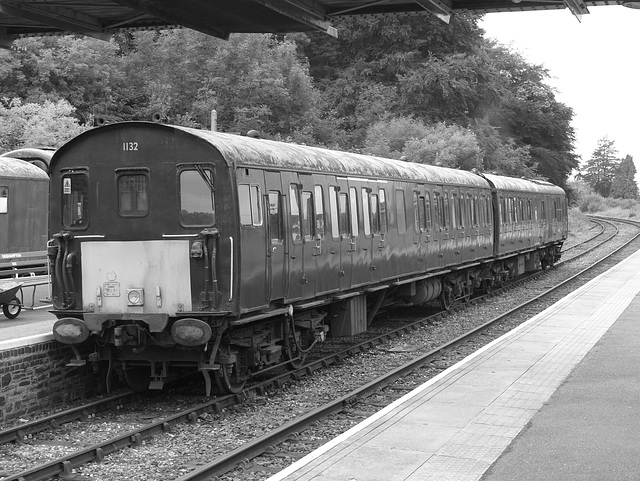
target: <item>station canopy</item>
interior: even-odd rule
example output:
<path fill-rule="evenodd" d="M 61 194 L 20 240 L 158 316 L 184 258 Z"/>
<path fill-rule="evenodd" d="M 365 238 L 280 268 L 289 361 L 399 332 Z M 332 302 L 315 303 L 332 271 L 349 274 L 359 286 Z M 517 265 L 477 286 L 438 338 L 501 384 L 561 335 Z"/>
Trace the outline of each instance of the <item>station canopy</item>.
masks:
<path fill-rule="evenodd" d="M 578 18 L 589 13 L 588 6 L 619 5 L 640 8 L 640 1 L 614 0 L 585 1 L 581 0 L 178 0 L 0 0 L 0 47 L 9 48 L 13 40 L 21 37 L 62 34 L 80 34 L 106 40 L 120 30 L 184 27 L 225 39 L 232 33 L 279 33 L 318 30 L 337 37 L 336 20 L 343 16 L 366 15 L 436 15 L 447 23 L 455 13 L 471 12 L 480 13 L 559 9 L 567 9 Z"/>

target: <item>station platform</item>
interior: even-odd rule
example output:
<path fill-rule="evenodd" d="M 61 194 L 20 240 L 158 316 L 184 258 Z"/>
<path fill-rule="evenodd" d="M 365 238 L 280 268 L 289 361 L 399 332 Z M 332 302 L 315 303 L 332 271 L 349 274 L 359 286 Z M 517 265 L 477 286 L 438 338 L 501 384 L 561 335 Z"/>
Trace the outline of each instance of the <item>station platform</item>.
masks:
<path fill-rule="evenodd" d="M 15 319 L 7 319 L 0 311 L 0 351 L 31 345 L 53 340 L 52 328 L 56 317 L 47 311 L 52 307 L 46 300 L 50 296 L 47 280 L 42 278 L 28 278 L 9 279 L 0 281 L 15 281 L 23 283 L 23 302 L 26 306 Z"/>
<path fill-rule="evenodd" d="M 338 437 L 271 477 L 267 481 L 402 481 L 456 481 L 639 480 L 640 475 L 640 257 L 638 252 L 517 328 L 491 343 Z"/>

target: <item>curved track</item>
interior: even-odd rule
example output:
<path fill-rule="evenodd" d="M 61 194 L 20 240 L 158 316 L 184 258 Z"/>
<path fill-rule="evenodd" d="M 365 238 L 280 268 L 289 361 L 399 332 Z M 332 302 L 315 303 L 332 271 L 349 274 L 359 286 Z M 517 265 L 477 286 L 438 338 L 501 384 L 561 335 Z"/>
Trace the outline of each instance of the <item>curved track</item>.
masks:
<path fill-rule="evenodd" d="M 128 446 L 140 446 L 145 440 L 159 433 L 169 433 L 180 423 L 196 423 L 201 416 L 208 413 L 221 413 L 224 409 L 248 399 L 263 395 L 267 391 L 323 369 L 330 365 L 342 363 L 346 358 L 382 345 L 427 326 L 440 322 L 449 314 L 441 312 L 410 321 L 399 328 L 390 330 L 322 358 L 311 361 L 299 370 L 285 373 L 255 384 L 238 395 L 220 397 L 187 409 L 171 416 L 161 416 L 154 421 L 49 462 L 9 477 L 4 480 L 20 480 L 43 479 L 57 475 L 70 475 L 73 469 L 87 462 L 103 460 L 106 455 Z M 275 443 L 287 438 L 303 426 L 325 417 L 330 413 L 343 410 L 358 400 L 380 390 L 383 386 L 432 361 L 457 346 L 463 345 L 480 333 L 503 321 L 504 315 L 493 319 L 409 361 L 361 387 L 324 405 L 262 437 L 249 442 L 226 455 L 217 458 L 214 462 L 196 469 L 181 479 L 205 479 L 213 474 L 228 471 L 241 460 L 256 456 Z M 21 441 L 46 427 L 56 427 L 69 420 L 92 417 L 93 413 L 126 402 L 131 394 L 122 394 L 115 400 L 107 400 L 104 408 L 98 403 L 63 412 L 59 417 L 54 416 L 26 425 L 0 432 L 2 442 Z M 612 243 L 622 235 L 613 233 L 618 230 L 614 223 L 602 217 L 595 221 L 602 227 L 593 230 L 594 235 L 579 245 L 569 248 L 577 254 L 570 259 L 564 260 L 562 266 L 580 259 L 602 245 Z M 555 292 L 556 288 L 535 296 L 532 300 L 515 308 L 520 311 Z M 571 278 L 584 277 L 586 270 L 578 270 Z M 632 223 L 636 232 L 631 242 L 638 234 L 637 224 Z M 545 277 L 545 271 L 534 277 Z M 601 258 L 599 264 L 606 262 L 606 258 Z M 586 247 L 587 243 L 599 245 Z M 515 309 L 507 314 L 514 315 Z M 498 295 L 497 290 L 492 296 Z M 530 278 L 525 282 L 531 283 Z"/>

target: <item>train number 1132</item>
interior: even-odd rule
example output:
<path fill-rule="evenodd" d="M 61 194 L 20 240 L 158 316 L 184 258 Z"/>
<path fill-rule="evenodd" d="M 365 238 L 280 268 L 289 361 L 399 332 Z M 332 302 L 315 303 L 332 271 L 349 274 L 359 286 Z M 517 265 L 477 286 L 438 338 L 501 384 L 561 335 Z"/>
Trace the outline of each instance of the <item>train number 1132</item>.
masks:
<path fill-rule="evenodd" d="M 123 151 L 137 151 L 138 149 L 138 142 L 123 142 L 122 145 Z"/>

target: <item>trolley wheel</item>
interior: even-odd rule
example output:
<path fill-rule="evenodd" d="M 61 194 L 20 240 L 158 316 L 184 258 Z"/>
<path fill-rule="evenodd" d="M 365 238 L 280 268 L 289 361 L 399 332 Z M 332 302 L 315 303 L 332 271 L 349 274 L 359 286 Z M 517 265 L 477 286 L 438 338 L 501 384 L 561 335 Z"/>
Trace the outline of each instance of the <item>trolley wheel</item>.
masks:
<path fill-rule="evenodd" d="M 149 388 L 151 377 L 151 370 L 150 366 L 128 366 L 123 371 L 124 378 L 129 388 L 136 392 L 146 392 Z"/>
<path fill-rule="evenodd" d="M 221 369 L 215 373 L 216 383 L 220 391 L 227 394 L 236 394 L 241 392 L 244 388 L 246 380 L 239 381 L 236 377 L 235 373 L 235 369 L 233 365 L 229 366 L 222 365 Z"/>
<path fill-rule="evenodd" d="M 14 319 L 21 313 L 22 307 L 20 300 L 15 296 L 9 303 L 3 305 L 2 308 L 3 314 L 9 319 Z"/>

